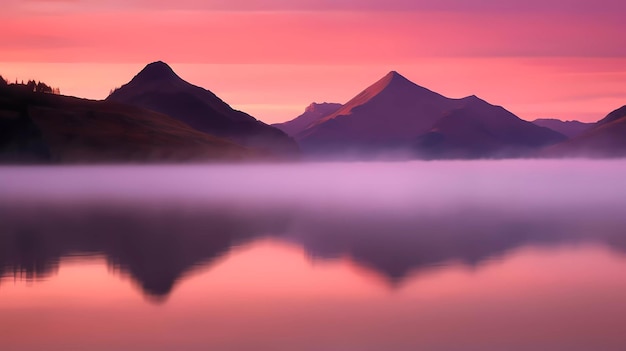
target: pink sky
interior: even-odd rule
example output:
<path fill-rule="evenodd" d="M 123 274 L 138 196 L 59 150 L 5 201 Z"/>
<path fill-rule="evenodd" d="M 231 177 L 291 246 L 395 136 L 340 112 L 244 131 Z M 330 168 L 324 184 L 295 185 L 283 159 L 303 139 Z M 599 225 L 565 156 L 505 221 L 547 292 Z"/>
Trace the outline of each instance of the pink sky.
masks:
<path fill-rule="evenodd" d="M 478 3 L 459 0 L 271 1 L 180 0 L 176 1 L 16 0 L 4 0 L 0 20 L 0 74 L 9 79 L 40 79 L 59 87 L 64 94 L 101 99 L 113 88 L 126 82 L 146 64 L 156 60 L 165 60 L 186 80 L 211 90 L 233 106 L 269 123 L 292 119 L 313 101 L 344 102 L 391 70 L 396 70 L 417 83 L 451 97 L 475 94 L 494 104 L 502 105 L 523 118 L 553 117 L 594 121 L 626 103 L 626 35 L 622 27 L 626 4 L 616 0 L 584 1 L 547 0 L 523 2 L 485 0 Z"/>

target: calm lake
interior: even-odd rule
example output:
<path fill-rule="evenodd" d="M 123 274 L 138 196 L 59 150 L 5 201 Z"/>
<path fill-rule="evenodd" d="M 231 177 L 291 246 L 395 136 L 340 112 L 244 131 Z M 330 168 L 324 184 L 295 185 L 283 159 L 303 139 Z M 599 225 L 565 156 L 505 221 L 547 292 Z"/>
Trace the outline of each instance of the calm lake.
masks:
<path fill-rule="evenodd" d="M 467 161 L 278 164 L 251 165 L 0 167 L 0 350 L 287 350 L 291 351 L 538 350 L 626 350 L 626 161 L 526 161 Z"/>

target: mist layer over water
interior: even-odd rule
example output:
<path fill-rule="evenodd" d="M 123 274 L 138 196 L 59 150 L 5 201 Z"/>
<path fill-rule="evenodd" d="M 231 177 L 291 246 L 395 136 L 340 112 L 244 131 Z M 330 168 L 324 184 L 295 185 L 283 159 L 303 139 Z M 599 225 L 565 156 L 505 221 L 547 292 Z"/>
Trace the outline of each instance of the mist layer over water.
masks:
<path fill-rule="evenodd" d="M 183 166 L 120 166 L 6 167 L 0 168 L 0 195 L 5 201 L 20 202 L 34 200 L 39 201 L 122 200 L 126 201 L 151 199 L 158 200 L 210 202 L 219 200 L 259 202 L 294 202 L 315 205 L 333 203 L 339 205 L 368 205 L 366 201 L 371 201 L 375 207 L 403 207 L 409 205 L 422 207 L 443 206 L 460 203 L 489 204 L 560 206 L 584 205 L 591 206 L 596 203 L 621 199 L 626 193 L 626 188 L 618 186 L 626 172 L 626 163 L 621 161 L 576 161 L 448 161 L 380 163 L 317 163 L 267 165 Z"/>

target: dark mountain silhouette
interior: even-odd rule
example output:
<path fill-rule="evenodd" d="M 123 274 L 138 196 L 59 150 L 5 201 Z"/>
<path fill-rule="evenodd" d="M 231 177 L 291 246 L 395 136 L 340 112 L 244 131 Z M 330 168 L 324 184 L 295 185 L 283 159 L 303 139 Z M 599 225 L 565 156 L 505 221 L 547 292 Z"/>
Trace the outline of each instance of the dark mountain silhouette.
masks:
<path fill-rule="evenodd" d="M 540 155 L 550 157 L 592 157 L 603 158 L 626 157 L 626 105 L 606 115 L 606 117 L 599 121 L 591 128 L 577 137 L 556 145 L 547 148 L 540 153 Z"/>
<path fill-rule="evenodd" d="M 537 119 L 531 122 L 539 126 L 548 128 L 553 130 L 570 138 L 576 137 L 592 127 L 595 123 L 586 123 L 574 120 L 567 121 L 563 121 L 558 119 Z"/>
<path fill-rule="evenodd" d="M 337 103 L 313 103 L 308 106 L 303 114 L 290 121 L 271 125 L 283 131 L 291 136 L 295 136 L 307 128 L 308 126 L 322 118 L 334 113 L 342 107 L 342 105 Z"/>
<path fill-rule="evenodd" d="M 231 160 L 249 158 L 255 156 L 252 151 L 228 141 L 211 136 L 195 130 L 183 123 L 165 115 L 137 107 L 113 102 L 95 101 L 32 91 L 20 85 L 0 86 L 0 162 L 151 162 L 202 160 Z"/>
<path fill-rule="evenodd" d="M 475 97 L 460 99 L 450 99 L 413 83 L 396 72 L 391 72 L 344 105 L 337 111 L 314 122 L 296 136 L 303 150 L 313 153 L 339 153 L 368 155 L 379 152 L 396 151 L 408 152 L 419 157 L 471 157 L 518 156 L 522 153 L 562 141 L 565 137 L 560 134 L 522 120 L 500 107 L 492 105 Z M 469 148 L 468 152 L 459 152 L 459 148 Z M 485 142 L 482 137 L 489 137 Z"/>
<path fill-rule="evenodd" d="M 238 144 L 280 155 L 295 155 L 298 151 L 297 144 L 283 132 L 262 122 L 243 112 L 233 109 L 211 92 L 200 87 L 192 85 L 182 79 L 166 64 L 159 61 L 148 65 L 128 83 L 111 93 L 107 100 L 139 106 L 168 115 L 183 122 L 200 131 L 228 139 Z"/>

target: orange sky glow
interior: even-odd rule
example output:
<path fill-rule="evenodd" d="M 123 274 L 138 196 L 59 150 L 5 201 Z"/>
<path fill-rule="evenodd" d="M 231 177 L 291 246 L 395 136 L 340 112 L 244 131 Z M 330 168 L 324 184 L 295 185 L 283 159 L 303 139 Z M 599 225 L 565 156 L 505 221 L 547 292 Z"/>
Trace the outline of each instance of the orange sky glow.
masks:
<path fill-rule="evenodd" d="M 485 0 L 478 5 L 468 5 L 459 0 L 386 1 L 289 2 L 274 0 L 260 6 L 258 2 L 240 0 L 231 2 L 182 0 L 175 5 L 166 1 L 26 0 L 6 0 L 0 18 L 0 74 L 9 80 L 38 79 L 59 87 L 64 94 L 96 99 L 104 99 L 110 90 L 127 82 L 147 63 L 158 60 L 166 61 L 186 80 L 211 90 L 231 105 L 269 123 L 284 121 L 299 115 L 310 102 L 345 102 L 391 70 L 396 70 L 416 83 L 453 98 L 475 94 L 496 105 L 502 105 L 524 119 L 549 117 L 595 121 L 626 102 L 626 41 L 621 18 L 626 6 L 612 0 L 601 0 L 593 10 L 583 1 L 573 3 L 562 0 L 530 1 L 527 5 Z"/>

